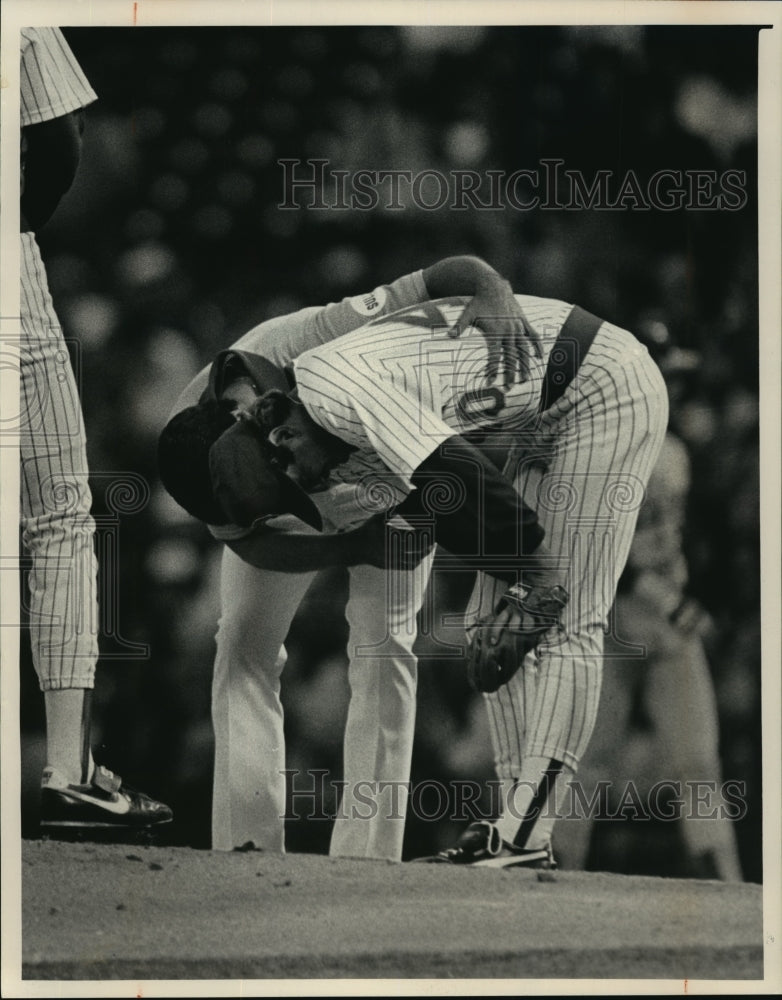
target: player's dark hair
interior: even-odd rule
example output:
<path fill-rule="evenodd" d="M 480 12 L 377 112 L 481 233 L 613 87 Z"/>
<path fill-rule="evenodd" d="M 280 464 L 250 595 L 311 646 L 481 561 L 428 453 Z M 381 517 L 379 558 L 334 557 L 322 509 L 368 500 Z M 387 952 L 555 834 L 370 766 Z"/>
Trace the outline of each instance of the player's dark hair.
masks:
<path fill-rule="evenodd" d="M 213 493 L 209 467 L 209 452 L 212 446 L 236 421 L 232 411 L 236 405 L 231 399 L 206 401 L 190 407 L 175 415 L 161 432 L 158 443 L 158 468 L 161 481 L 172 497 L 191 515 L 208 524 L 221 525 L 229 522 Z"/>

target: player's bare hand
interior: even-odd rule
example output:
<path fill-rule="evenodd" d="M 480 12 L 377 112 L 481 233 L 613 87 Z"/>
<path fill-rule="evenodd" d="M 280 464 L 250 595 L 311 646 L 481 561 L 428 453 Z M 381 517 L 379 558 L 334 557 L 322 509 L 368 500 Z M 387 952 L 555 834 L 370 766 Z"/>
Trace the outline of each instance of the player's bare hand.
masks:
<path fill-rule="evenodd" d="M 541 339 L 527 321 L 514 295 L 510 283 L 496 274 L 487 278 L 465 308 L 449 334 L 455 339 L 474 325 L 484 334 L 488 348 L 488 360 L 485 374 L 489 382 L 495 382 L 502 367 L 504 387 L 508 388 L 518 381 L 525 382 L 530 378 L 532 356 L 542 359 L 543 353 Z"/>
<path fill-rule="evenodd" d="M 394 570 L 407 570 L 415 568 L 431 552 L 434 543 L 431 537 L 402 524 L 401 518 L 389 520 L 384 512 L 372 517 L 352 532 L 352 541 L 356 548 L 356 562 Z"/>

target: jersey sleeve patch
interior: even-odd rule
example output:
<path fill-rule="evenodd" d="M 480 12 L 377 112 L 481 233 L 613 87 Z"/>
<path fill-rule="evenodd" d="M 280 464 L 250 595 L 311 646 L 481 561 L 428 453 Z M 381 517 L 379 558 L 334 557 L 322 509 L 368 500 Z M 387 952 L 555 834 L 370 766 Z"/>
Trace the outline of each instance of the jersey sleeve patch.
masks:
<path fill-rule="evenodd" d="M 380 286 L 370 293 L 351 297 L 349 301 L 352 308 L 360 315 L 369 317 L 374 316 L 382 311 L 386 303 L 387 295 L 385 288 Z"/>

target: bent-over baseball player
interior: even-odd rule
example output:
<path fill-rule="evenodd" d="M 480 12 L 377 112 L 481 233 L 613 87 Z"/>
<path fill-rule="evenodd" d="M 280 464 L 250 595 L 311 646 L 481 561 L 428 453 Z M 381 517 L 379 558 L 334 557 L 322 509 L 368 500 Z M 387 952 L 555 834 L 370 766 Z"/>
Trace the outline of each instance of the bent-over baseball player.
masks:
<path fill-rule="evenodd" d="M 300 356 L 294 364 L 296 393 L 270 392 L 231 428 L 213 426 L 200 457 L 206 494 L 237 520 L 254 528 L 233 546 L 248 561 L 269 559 L 267 520 L 283 511 L 304 511 L 305 490 L 317 490 L 327 474 L 341 473 L 357 459 L 367 471 L 374 459 L 376 479 L 401 481 L 409 496 L 395 510 L 412 525 L 424 526 L 447 551 L 481 569 L 471 604 L 470 679 L 487 697 L 498 778 L 503 782 L 503 812 L 496 822 L 472 823 L 454 847 L 437 855 L 437 861 L 487 866 L 554 865 L 551 842 L 557 802 L 578 765 L 592 731 L 600 693 L 603 634 L 621 570 L 627 557 L 640 503 L 665 432 L 668 408 L 664 381 L 646 349 L 629 332 L 558 300 L 516 295 L 526 323 L 542 347 L 525 382 L 501 388 L 486 379 L 487 343 L 475 330 L 455 340 L 450 334 L 465 303 L 458 297 L 408 308 Z M 503 476 L 474 444 L 487 429 L 508 453 Z M 354 450 L 345 463 L 345 444 Z"/>
<path fill-rule="evenodd" d="M 458 291 L 474 295 L 463 321 L 472 322 L 474 312 L 500 318 L 491 324 L 507 347 L 506 381 L 529 370 L 520 312 L 494 269 L 475 257 L 451 258 L 362 295 L 266 321 L 248 332 L 195 378 L 178 399 L 161 440 L 158 463 L 162 482 L 189 512 L 209 525 L 214 536 L 225 542 L 221 568 L 220 611 L 212 691 L 212 717 L 215 741 L 212 818 L 212 849 L 230 850 L 248 843 L 265 850 L 284 850 L 285 756 L 280 680 L 286 658 L 284 643 L 295 613 L 317 570 L 332 565 L 349 566 L 348 645 L 350 699 L 344 739 L 344 795 L 329 847 L 332 855 L 400 860 L 414 730 L 417 662 L 412 649 L 432 555 L 411 552 L 408 569 L 399 562 L 387 572 L 384 529 L 372 515 L 405 495 L 404 487 L 390 483 L 380 496 L 363 503 L 355 483 L 366 471 L 359 455 L 342 476 L 333 476 L 327 487 L 297 504 L 292 492 L 291 509 L 300 514 L 300 534 L 280 534 L 294 519 L 281 517 L 253 529 L 240 511 L 223 509 L 211 496 L 190 502 L 204 469 L 190 460 L 189 443 L 203 413 L 224 429 L 234 425 L 234 413 L 253 404 L 263 391 L 275 388 L 283 395 L 292 388 L 284 373 L 301 353 L 404 307 Z M 371 818 L 355 818 L 351 808 L 353 791 L 362 783 L 366 797 L 374 787 L 376 796 Z M 243 558 L 251 537 L 257 548 L 254 560 Z M 343 459 L 351 450 L 334 439 Z M 235 476 L 244 470 L 236 451 Z M 500 353 L 496 349 L 491 360 L 497 369 Z"/>

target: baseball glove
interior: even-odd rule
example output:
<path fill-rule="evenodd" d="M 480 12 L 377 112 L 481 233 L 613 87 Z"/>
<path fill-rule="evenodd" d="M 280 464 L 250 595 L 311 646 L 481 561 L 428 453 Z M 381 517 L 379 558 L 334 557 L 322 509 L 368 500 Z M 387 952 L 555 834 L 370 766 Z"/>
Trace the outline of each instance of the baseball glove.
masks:
<path fill-rule="evenodd" d="M 518 584 L 509 589 L 503 596 L 497 613 L 479 621 L 470 645 L 468 663 L 468 678 L 474 690 L 486 693 L 494 692 L 509 681 L 520 667 L 527 653 L 538 646 L 544 634 L 552 628 L 562 629 L 558 618 L 569 600 L 568 592 L 559 585 L 544 587 L 528 587 Z"/>

